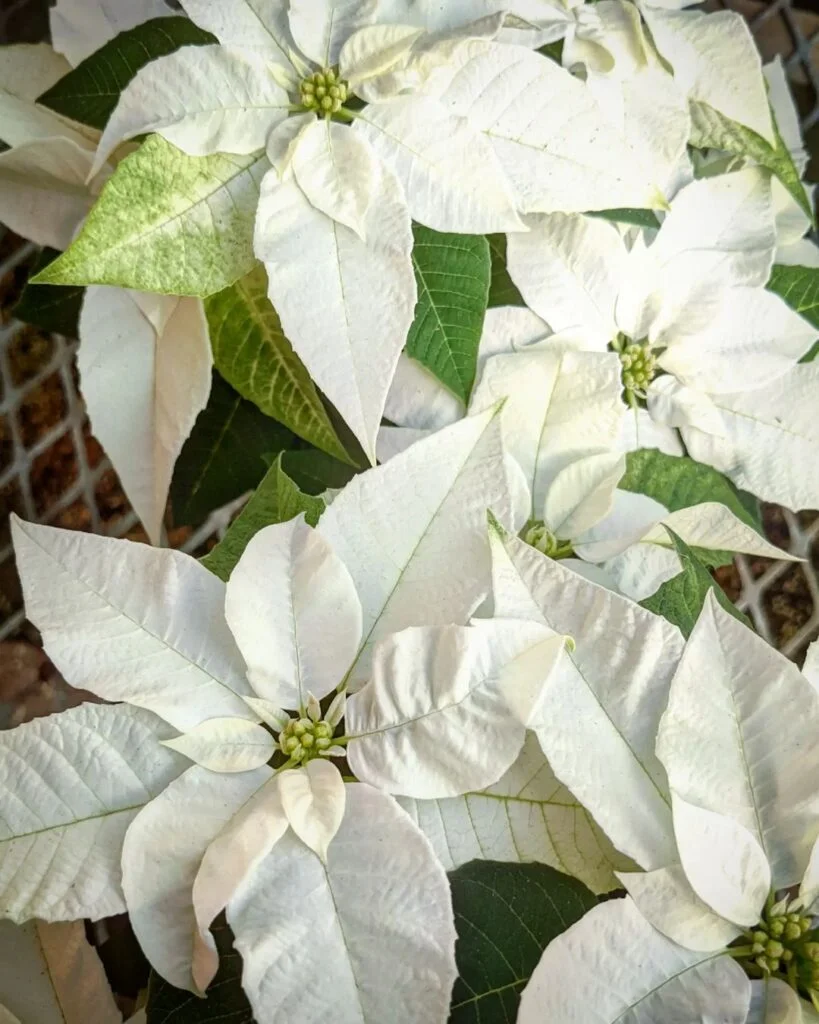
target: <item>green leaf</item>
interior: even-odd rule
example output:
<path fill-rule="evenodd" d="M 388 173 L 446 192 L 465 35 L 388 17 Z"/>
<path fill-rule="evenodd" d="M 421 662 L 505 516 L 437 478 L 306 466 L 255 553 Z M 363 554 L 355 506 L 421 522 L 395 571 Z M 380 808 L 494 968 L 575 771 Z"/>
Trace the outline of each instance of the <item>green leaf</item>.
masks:
<path fill-rule="evenodd" d="M 279 318 L 267 295 L 267 275 L 263 266 L 258 266 L 235 284 L 207 299 L 205 305 L 216 369 L 245 398 L 251 401 L 264 413 L 281 422 L 296 434 L 338 459 L 350 460 L 334 429 L 317 390 L 303 364 L 284 335 Z"/>
<path fill-rule="evenodd" d="M 140 69 L 151 61 L 174 52 L 183 46 L 216 43 L 215 37 L 199 28 L 187 18 L 174 16 L 157 18 L 121 33 L 79 64 L 39 98 L 39 102 L 57 113 L 100 130 L 104 129 L 118 102 L 121 93 Z"/>
<path fill-rule="evenodd" d="M 456 958 L 459 975 L 454 987 L 449 1024 L 508 1024 L 516 1019 L 520 996 L 547 945 L 597 904 L 596 898 L 582 883 L 545 865 L 474 861 L 450 873 L 450 878 L 457 933 Z"/>
<path fill-rule="evenodd" d="M 11 312 L 18 319 L 46 331 L 61 334 L 71 338 L 78 338 L 78 325 L 85 288 L 79 287 L 68 288 L 34 284 L 29 281 L 25 286 L 19 300 Z M 56 250 L 45 249 L 40 253 L 32 271 L 32 276 L 46 267 L 60 255 Z"/>
<path fill-rule="evenodd" d="M 559 64 L 562 64 L 563 51 L 564 47 L 564 40 L 560 39 L 553 42 L 545 44 L 536 51 Z"/>
<path fill-rule="evenodd" d="M 212 930 L 220 957 L 219 971 L 208 989 L 206 998 L 202 999 L 189 992 L 175 988 L 154 972 L 150 978 L 146 1011 L 148 1024 L 255 1024 L 250 1005 L 241 985 L 242 965 L 241 955 L 233 948 L 233 935 L 222 917 L 213 925 Z"/>
<path fill-rule="evenodd" d="M 525 306 L 525 303 L 517 287 L 512 280 L 507 267 L 507 239 L 505 234 L 491 234 L 486 236 L 490 248 L 491 260 L 491 277 L 488 301 L 489 308 L 507 305 L 516 306 Z"/>
<path fill-rule="evenodd" d="M 688 457 L 670 456 L 654 448 L 627 453 L 627 472 L 618 485 L 621 489 L 643 494 L 661 503 L 672 512 L 706 502 L 718 502 L 725 506 L 742 521 L 762 534 L 763 526 L 758 516 L 754 516 L 736 488 L 728 479 L 712 467 L 699 463 Z M 733 559 L 733 552 L 696 548 L 696 554 L 700 560 L 712 567 L 729 564 Z"/>
<path fill-rule="evenodd" d="M 773 265 L 771 276 L 766 287 L 781 297 L 791 308 L 802 316 L 813 326 L 819 329 L 819 269 L 799 266 Z M 819 340 L 799 362 L 805 363 L 813 361 L 819 353 Z"/>
<path fill-rule="evenodd" d="M 792 158 L 780 135 L 773 112 L 772 116 L 776 146 L 772 145 L 759 134 L 722 114 L 706 103 L 692 100 L 689 104 L 692 120 L 692 132 L 689 144 L 698 149 L 717 149 L 748 158 L 776 175 L 814 225 L 814 217 L 810 202 Z"/>
<path fill-rule="evenodd" d="M 589 211 L 585 216 L 597 217 L 618 223 L 622 223 L 647 228 L 659 228 L 660 223 L 656 215 L 652 210 L 635 208 L 620 208 L 600 211 Z"/>
<path fill-rule="evenodd" d="M 749 619 L 732 604 L 691 548 L 669 528 L 665 526 L 682 564 L 682 572 L 666 582 L 650 597 L 640 602 L 641 606 L 678 626 L 685 637 L 689 636 L 698 618 L 709 590 L 713 589 L 719 602 L 729 613 L 749 627 L 753 628 Z"/>
<path fill-rule="evenodd" d="M 285 522 L 304 512 L 306 521 L 314 527 L 325 508 L 324 500 L 303 493 L 282 468 L 281 454 L 263 479 L 245 507 L 230 527 L 222 541 L 207 555 L 201 560 L 203 565 L 226 582 L 250 540 L 263 528 L 276 523 Z"/>
<path fill-rule="evenodd" d="M 489 247 L 485 237 L 440 233 L 416 224 L 412 257 L 418 290 L 415 318 L 410 328 L 405 351 L 432 372 L 451 392 L 467 403 L 476 373 L 478 350 L 489 293 L 491 266 Z"/>
<path fill-rule="evenodd" d="M 283 452 L 283 469 L 298 487 L 307 494 L 314 495 L 320 494 L 329 488 L 342 489 L 357 472 L 353 467 L 337 460 L 320 451 L 306 449 Z"/>
<path fill-rule="evenodd" d="M 255 487 L 265 472 L 264 455 L 281 451 L 294 442 L 294 436 L 286 428 L 267 417 L 233 390 L 218 374 L 214 373 L 212 390 L 207 406 L 200 414 L 176 464 L 171 489 L 174 517 L 176 524 L 201 522 L 211 512 Z"/>
<path fill-rule="evenodd" d="M 673 512 L 705 502 L 720 502 L 742 521 L 761 533 L 763 529 L 761 518 L 755 517 L 741 498 L 740 493 L 731 481 L 712 467 L 699 463 L 687 456 L 681 457 L 668 455 L 656 449 L 645 449 L 627 453 L 627 470 L 617 487 L 622 489 L 643 494 L 660 502 Z"/>
<path fill-rule="evenodd" d="M 261 178 L 270 166 L 264 154 L 241 156 L 221 154 L 200 158 L 187 156 L 156 134 L 120 163 L 89 214 L 84 227 L 67 251 L 37 276 L 34 283 L 71 285 L 108 284 L 153 292 L 204 297 L 224 289 L 249 272 L 257 264 L 251 245 Z"/>

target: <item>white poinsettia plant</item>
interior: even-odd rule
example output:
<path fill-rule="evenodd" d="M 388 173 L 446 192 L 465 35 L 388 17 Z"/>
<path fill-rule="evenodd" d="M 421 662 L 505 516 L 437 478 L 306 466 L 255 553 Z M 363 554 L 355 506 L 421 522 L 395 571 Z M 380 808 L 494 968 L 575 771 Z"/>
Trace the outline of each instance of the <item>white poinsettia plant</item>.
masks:
<path fill-rule="evenodd" d="M 111 459 L 150 544 L 88 536 L 15 520 L 12 532 L 27 612 L 60 672 L 100 700 L 0 734 L 0 913 L 14 921 L 95 919 L 126 912 L 154 973 L 146 1012 L 212 1021 L 215 989 L 240 1024 L 534 1021 L 792 1024 L 819 1019 L 819 672 L 813 647 L 802 674 L 741 620 L 710 574 L 738 554 L 799 561 L 764 537 L 760 499 L 797 511 L 819 507 L 818 253 L 806 148 L 781 61 L 764 66 L 740 15 L 697 11 L 682 0 L 180 0 L 59 0 L 51 11 L 52 43 L 0 48 L 0 221 L 41 249 L 15 316 L 78 340 L 79 383 L 93 429 Z M 200 561 L 166 546 L 171 527 L 195 526 L 227 504 L 242 511 Z"/>

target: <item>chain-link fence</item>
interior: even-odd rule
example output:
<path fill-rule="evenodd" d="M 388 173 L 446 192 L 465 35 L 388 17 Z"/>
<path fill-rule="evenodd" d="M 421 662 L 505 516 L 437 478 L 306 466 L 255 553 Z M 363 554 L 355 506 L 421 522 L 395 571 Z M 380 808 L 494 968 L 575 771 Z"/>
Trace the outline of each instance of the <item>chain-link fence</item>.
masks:
<path fill-rule="evenodd" d="M 43 333 L 15 322 L 10 311 L 36 250 L 7 233 L 0 241 L 0 641 L 17 634 L 25 624 L 8 529 L 8 515 L 13 511 L 29 520 L 121 536 L 139 536 L 138 525 L 112 469 L 89 430 L 77 386 L 75 364 L 76 342 Z M 790 656 L 800 659 L 807 644 L 819 634 L 819 515 L 807 513 L 796 515 L 774 508 L 765 509 L 766 529 L 774 542 L 807 560 L 802 564 L 739 558 L 733 568 L 720 571 L 720 581 L 737 604 L 751 615 L 760 633 Z M 797 7 L 791 0 L 777 0 L 769 4 L 745 0 L 711 0 L 709 8 L 732 7 L 747 17 L 766 61 L 780 53 L 794 89 L 809 149 L 814 157 L 807 176 L 819 181 L 819 15 Z M 47 21 L 45 0 L 0 0 L 0 41 L 35 41 L 44 37 Z M 180 529 L 171 532 L 171 542 L 190 551 L 198 550 L 213 536 L 224 531 L 237 505 L 220 511 L 198 530 Z"/>

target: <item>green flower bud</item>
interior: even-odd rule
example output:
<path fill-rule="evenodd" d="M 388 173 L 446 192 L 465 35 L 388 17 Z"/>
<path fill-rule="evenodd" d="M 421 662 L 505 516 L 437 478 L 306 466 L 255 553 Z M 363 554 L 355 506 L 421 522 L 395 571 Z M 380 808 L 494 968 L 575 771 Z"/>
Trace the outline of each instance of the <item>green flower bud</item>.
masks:
<path fill-rule="evenodd" d="M 778 938 L 782 936 L 785 930 L 786 922 L 780 918 L 776 918 L 769 925 L 769 934 L 775 938 Z"/>
<path fill-rule="evenodd" d="M 789 921 L 785 926 L 783 936 L 786 941 L 792 941 L 800 938 L 802 934 L 802 930 L 799 923 Z"/>
<path fill-rule="evenodd" d="M 801 954 L 812 963 L 819 964 L 819 943 L 815 942 L 806 942 L 800 948 Z"/>
<path fill-rule="evenodd" d="M 753 932 L 752 938 L 755 943 L 767 943 L 769 936 L 767 932 L 763 930 L 757 930 Z"/>
<path fill-rule="evenodd" d="M 332 69 L 323 69 L 312 74 L 302 81 L 300 87 L 300 93 L 301 105 L 307 110 L 311 110 L 322 116 L 331 117 L 339 111 L 348 98 L 349 94 L 349 88 L 346 82 L 338 78 L 337 73 Z"/>
<path fill-rule="evenodd" d="M 765 951 L 767 956 L 773 959 L 777 959 L 781 957 L 785 947 L 779 941 L 771 940 L 766 944 Z"/>

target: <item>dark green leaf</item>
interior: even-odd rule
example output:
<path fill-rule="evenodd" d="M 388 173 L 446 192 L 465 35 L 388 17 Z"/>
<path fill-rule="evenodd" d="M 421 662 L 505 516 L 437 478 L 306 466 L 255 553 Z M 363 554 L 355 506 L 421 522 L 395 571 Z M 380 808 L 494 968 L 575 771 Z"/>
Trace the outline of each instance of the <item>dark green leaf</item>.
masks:
<path fill-rule="evenodd" d="M 338 489 L 344 487 L 355 474 L 355 470 L 350 466 L 335 459 L 317 450 L 290 450 L 283 454 L 283 469 L 299 488 L 307 494 L 317 495 L 330 488 Z"/>
<path fill-rule="evenodd" d="M 61 334 L 71 338 L 78 338 L 78 323 L 85 289 L 81 287 L 64 287 L 33 284 L 29 281 L 26 285 L 17 304 L 12 311 L 16 318 L 46 331 Z M 43 249 L 31 271 L 32 276 L 43 269 L 60 255 L 56 250 Z"/>
<path fill-rule="evenodd" d="M 247 492 L 258 484 L 265 471 L 263 455 L 283 450 L 295 441 L 292 433 L 262 413 L 233 390 L 218 374 L 214 373 L 212 390 L 207 406 L 200 414 L 176 464 L 171 490 L 175 521 L 179 524 L 200 522 L 212 511 Z"/>
<path fill-rule="evenodd" d="M 486 237 L 490 247 L 491 261 L 491 278 L 488 301 L 488 307 L 492 308 L 505 305 L 524 306 L 525 303 L 517 287 L 512 280 L 507 267 L 507 239 L 505 234 L 491 234 Z"/>
<path fill-rule="evenodd" d="M 687 545 L 671 530 L 665 527 L 680 558 L 682 565 L 681 573 L 664 583 L 655 594 L 639 603 L 646 609 L 660 615 L 679 627 L 685 638 L 689 636 L 698 618 L 709 590 L 713 589 L 720 604 L 733 616 L 751 628 L 750 620 L 732 604 L 691 548 Z"/>
<path fill-rule="evenodd" d="M 782 265 L 774 265 L 767 288 L 777 294 L 793 309 L 803 317 L 813 326 L 819 329 L 819 268 Z M 800 361 L 804 363 L 813 361 L 819 353 L 819 341 L 817 341 L 810 350 Z"/>
<path fill-rule="evenodd" d="M 688 457 L 671 456 L 654 449 L 645 449 L 627 454 L 627 471 L 618 486 L 622 489 L 643 494 L 661 503 L 672 512 L 706 502 L 717 502 L 723 504 L 742 521 L 762 534 L 763 527 L 760 519 L 752 514 L 747 503 L 730 480 L 711 467 L 699 463 Z M 699 557 L 713 567 L 730 563 L 733 558 L 732 552 L 698 549 Z"/>
<path fill-rule="evenodd" d="M 545 44 L 536 51 L 559 64 L 562 64 L 562 59 L 564 44 L 564 39 L 560 39 L 551 43 Z"/>
<path fill-rule="evenodd" d="M 306 521 L 314 527 L 325 507 L 322 499 L 303 493 L 282 468 L 283 455 L 280 455 L 265 476 L 241 513 L 231 525 L 222 541 L 202 560 L 202 564 L 216 575 L 226 581 L 251 539 L 263 528 L 276 523 L 285 522 L 304 512 Z"/>
<path fill-rule="evenodd" d="M 813 224 L 814 217 L 810 202 L 792 158 L 780 135 L 773 112 L 772 117 L 774 129 L 775 146 L 753 130 L 727 117 L 704 102 L 691 100 L 689 104 L 692 120 L 691 145 L 698 149 L 717 149 L 750 159 L 776 175 Z"/>
<path fill-rule="evenodd" d="M 459 976 L 454 987 L 449 1024 L 508 1024 L 515 1021 L 521 993 L 547 945 L 597 904 L 596 898 L 582 883 L 545 865 L 474 861 L 450 873 L 450 878 L 457 933 L 456 957 Z"/>
<path fill-rule="evenodd" d="M 658 228 L 660 223 L 655 213 L 649 209 L 629 208 L 620 208 L 600 211 L 590 211 L 585 215 L 600 218 L 614 222 L 628 224 L 648 228 Z"/>
<path fill-rule="evenodd" d="M 477 355 L 489 293 L 491 266 L 489 247 L 485 237 L 440 233 L 420 225 L 414 225 L 414 244 L 412 256 L 418 290 L 418 301 L 406 344 L 406 352 L 428 369 L 454 394 L 467 403 L 476 373 Z"/>
<path fill-rule="evenodd" d="M 348 460 L 348 456 L 332 425 L 318 392 L 303 364 L 284 335 L 279 318 L 267 295 L 267 273 L 260 265 L 235 284 L 204 300 L 216 368 L 243 397 L 253 402 L 262 412 L 284 424 L 296 434 L 337 458 Z"/>
<path fill-rule="evenodd" d="M 121 93 L 140 69 L 151 61 L 174 52 L 183 46 L 216 43 L 215 38 L 198 27 L 187 18 L 174 16 L 157 18 L 121 33 L 82 62 L 40 97 L 39 102 L 60 114 L 100 130 L 104 129 L 117 104 Z"/>
<path fill-rule="evenodd" d="M 208 990 L 207 998 L 202 999 L 189 992 L 175 988 L 155 973 L 151 974 L 146 1011 L 148 1024 L 253 1024 L 254 1020 L 249 1003 L 241 985 L 242 961 L 239 954 L 233 947 L 233 937 L 223 918 L 214 923 L 212 930 L 220 956 L 220 968 Z"/>

